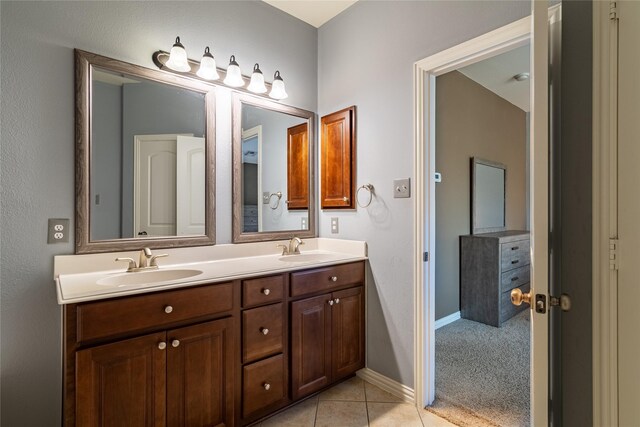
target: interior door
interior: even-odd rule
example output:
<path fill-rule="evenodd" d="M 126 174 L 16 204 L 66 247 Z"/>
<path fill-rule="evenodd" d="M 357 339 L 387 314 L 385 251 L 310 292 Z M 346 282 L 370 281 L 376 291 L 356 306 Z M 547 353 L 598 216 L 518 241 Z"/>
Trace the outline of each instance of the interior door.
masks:
<path fill-rule="evenodd" d="M 178 135 L 176 145 L 176 232 L 178 236 L 191 235 L 205 235 L 205 138 Z"/>

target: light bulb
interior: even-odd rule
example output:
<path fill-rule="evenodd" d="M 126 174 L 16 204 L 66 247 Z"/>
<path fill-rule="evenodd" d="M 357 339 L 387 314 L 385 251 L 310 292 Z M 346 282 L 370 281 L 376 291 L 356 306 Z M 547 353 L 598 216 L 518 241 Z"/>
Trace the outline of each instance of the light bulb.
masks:
<path fill-rule="evenodd" d="M 200 77 L 206 80 L 215 80 L 219 79 L 219 75 L 216 68 L 216 63 L 214 58 L 210 51 L 209 47 L 207 46 L 204 53 L 201 61 L 200 66 L 196 74 Z"/>
<path fill-rule="evenodd" d="M 280 71 L 276 71 L 274 75 L 274 80 L 272 84 L 272 89 L 268 96 L 275 99 L 280 100 L 287 98 L 288 94 L 286 93 L 285 88 L 284 82 L 280 75 Z"/>
<path fill-rule="evenodd" d="M 268 91 L 265 85 L 264 78 L 263 74 L 259 68 L 259 63 L 255 63 L 250 83 L 247 89 L 252 92 L 260 94 Z"/>
<path fill-rule="evenodd" d="M 242 77 L 241 71 L 239 66 L 235 59 L 234 54 L 230 58 L 229 66 L 226 72 L 226 76 L 224 80 L 224 84 L 231 87 L 240 87 L 244 86 L 244 81 Z"/>
<path fill-rule="evenodd" d="M 165 64 L 167 67 L 176 71 L 187 72 L 191 70 L 191 67 L 188 62 L 187 55 L 186 51 L 184 47 L 180 42 L 180 38 L 176 36 L 176 40 L 170 52 L 170 56 L 168 60 Z"/>

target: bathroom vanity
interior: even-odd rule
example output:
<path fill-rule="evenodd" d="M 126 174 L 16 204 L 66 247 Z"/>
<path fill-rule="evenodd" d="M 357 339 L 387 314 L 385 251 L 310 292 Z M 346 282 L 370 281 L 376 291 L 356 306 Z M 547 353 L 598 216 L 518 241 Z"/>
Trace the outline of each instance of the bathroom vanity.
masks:
<path fill-rule="evenodd" d="M 119 284 L 126 278 L 150 273 L 94 272 L 57 275 L 59 301 L 64 305 L 64 425 L 107 425 L 126 418 L 131 425 L 247 425 L 354 374 L 365 365 L 364 283 L 365 279 L 365 252 L 359 255 L 313 250 L 287 257 L 268 255 L 227 259 L 184 265 L 168 265 L 155 271 L 201 271 L 198 275 L 149 286 Z M 83 281 L 109 283 L 110 293 L 91 293 L 91 285 L 86 285 L 83 295 L 77 285 Z M 76 256 L 106 259 L 108 254 Z M 57 264 L 69 263 L 74 257 L 70 256 L 63 260 L 55 260 Z M 207 249 L 220 252 L 223 245 Z"/>

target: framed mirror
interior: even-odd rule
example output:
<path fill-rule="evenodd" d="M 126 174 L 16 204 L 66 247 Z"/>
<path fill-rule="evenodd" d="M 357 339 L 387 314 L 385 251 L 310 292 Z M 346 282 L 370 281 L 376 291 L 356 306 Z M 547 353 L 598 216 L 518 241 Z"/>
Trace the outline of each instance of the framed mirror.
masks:
<path fill-rule="evenodd" d="M 215 244 L 215 109 L 214 86 L 177 75 L 149 69 L 76 49 L 75 53 L 76 75 L 76 253 L 135 250 L 145 247 L 154 248 Z"/>
<path fill-rule="evenodd" d="M 501 231 L 506 230 L 506 165 L 474 157 L 471 160 L 471 226 L 472 234 L 477 234 Z"/>
<path fill-rule="evenodd" d="M 316 237 L 315 225 L 316 205 L 314 193 L 315 113 L 246 94 L 234 93 L 232 121 L 233 133 L 233 243 L 275 240 L 289 238 L 294 235 L 301 237 Z"/>

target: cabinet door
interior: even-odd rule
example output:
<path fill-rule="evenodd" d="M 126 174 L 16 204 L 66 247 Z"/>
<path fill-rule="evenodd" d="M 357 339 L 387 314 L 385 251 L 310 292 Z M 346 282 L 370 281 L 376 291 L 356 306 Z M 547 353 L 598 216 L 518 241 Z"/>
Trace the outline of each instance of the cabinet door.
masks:
<path fill-rule="evenodd" d="M 335 381 L 352 374 L 359 369 L 363 368 L 365 364 L 365 356 L 364 297 L 363 286 L 333 293 L 332 320 L 332 380 Z"/>
<path fill-rule="evenodd" d="M 291 303 L 291 342 L 292 390 L 294 400 L 314 392 L 329 384 L 331 372 L 331 317 L 330 294 L 319 296 Z"/>
<path fill-rule="evenodd" d="M 167 426 L 228 426 L 233 424 L 233 386 L 234 382 L 233 345 L 233 319 L 228 318 L 167 331 Z"/>
<path fill-rule="evenodd" d="M 289 210 L 300 209 L 308 209 L 309 203 L 309 156 L 308 133 L 308 124 L 304 123 L 287 129 L 287 202 Z"/>
<path fill-rule="evenodd" d="M 162 332 L 78 351 L 76 355 L 76 426 L 120 426 L 124 423 L 128 426 L 165 426 L 166 376 L 166 349 L 159 343 L 165 343 L 165 333 Z"/>
<path fill-rule="evenodd" d="M 322 209 L 331 208 L 354 208 L 356 149 L 355 126 L 355 106 L 322 117 L 321 122 L 321 204 Z"/>

